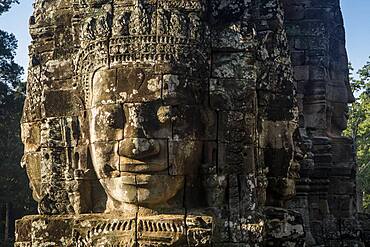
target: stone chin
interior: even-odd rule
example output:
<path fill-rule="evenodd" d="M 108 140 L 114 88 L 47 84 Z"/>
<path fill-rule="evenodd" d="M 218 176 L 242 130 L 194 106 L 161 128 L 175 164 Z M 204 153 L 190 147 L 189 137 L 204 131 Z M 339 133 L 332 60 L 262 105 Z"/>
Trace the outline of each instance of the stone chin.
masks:
<path fill-rule="evenodd" d="M 132 175 L 99 179 L 108 196 L 108 200 L 112 200 L 116 204 L 130 204 L 149 208 L 153 209 L 166 207 L 168 201 L 177 195 L 184 186 L 184 177 L 182 176 L 159 175 L 153 174 L 154 175 L 144 174 L 135 174 L 137 175 Z M 111 211 L 120 211 L 120 207 L 116 207 Z"/>
<path fill-rule="evenodd" d="M 328 134 L 330 135 L 328 136 L 341 136 L 343 131 L 347 128 L 348 122 L 348 113 L 347 111 L 340 114 L 339 117 L 336 117 L 331 120 L 331 128 Z"/>
<path fill-rule="evenodd" d="M 347 127 L 348 123 L 348 119 L 347 116 L 343 116 L 342 118 L 337 120 L 335 124 L 337 128 L 340 132 L 344 131 Z"/>

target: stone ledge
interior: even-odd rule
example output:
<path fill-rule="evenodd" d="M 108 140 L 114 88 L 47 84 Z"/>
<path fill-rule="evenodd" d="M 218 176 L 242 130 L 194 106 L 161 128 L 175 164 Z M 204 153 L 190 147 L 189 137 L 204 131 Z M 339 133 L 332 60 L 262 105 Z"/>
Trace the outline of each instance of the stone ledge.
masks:
<path fill-rule="evenodd" d="M 87 215 L 69 216 L 47 216 L 35 215 L 27 216 L 16 222 L 16 246 L 20 247 L 33 246 L 123 246 L 129 247 L 138 246 L 189 246 L 210 246 L 213 229 L 213 218 L 209 216 L 181 215 L 163 215 L 133 218 L 107 214 L 85 214 Z"/>

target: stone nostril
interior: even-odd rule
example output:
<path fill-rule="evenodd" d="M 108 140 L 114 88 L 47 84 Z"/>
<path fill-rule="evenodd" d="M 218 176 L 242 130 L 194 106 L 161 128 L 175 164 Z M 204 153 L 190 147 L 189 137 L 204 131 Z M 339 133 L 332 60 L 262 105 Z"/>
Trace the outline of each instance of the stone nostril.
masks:
<path fill-rule="evenodd" d="M 103 168 L 104 173 L 109 173 L 113 171 L 114 170 L 109 164 L 105 164 Z"/>
<path fill-rule="evenodd" d="M 105 176 L 112 177 L 120 176 L 119 175 L 119 171 L 118 171 L 111 166 L 112 165 L 106 164 L 105 164 L 103 168 L 103 172 Z"/>

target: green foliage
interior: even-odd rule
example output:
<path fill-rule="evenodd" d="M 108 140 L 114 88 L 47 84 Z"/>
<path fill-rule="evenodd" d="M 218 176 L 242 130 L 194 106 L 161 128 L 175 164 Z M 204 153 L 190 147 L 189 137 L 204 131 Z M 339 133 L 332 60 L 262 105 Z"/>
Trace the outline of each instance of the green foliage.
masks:
<path fill-rule="evenodd" d="M 14 35 L 1 30 L 0 31 L 0 107 L 1 107 L 13 100 L 14 97 L 19 95 L 14 93 L 21 88 L 23 88 L 21 80 L 21 76 L 23 73 L 23 69 L 19 65 L 14 62 L 15 53 L 17 48 L 17 41 Z M 0 0 L 0 15 L 5 12 L 9 10 L 9 9 L 13 3 L 18 3 L 18 0 Z"/>
<path fill-rule="evenodd" d="M 364 193 L 363 202 L 363 206 L 365 211 L 368 212 L 369 212 L 370 204 L 370 194 L 368 193 Z"/>
<path fill-rule="evenodd" d="M 357 162 L 359 169 L 359 179 L 360 185 L 363 189 L 364 193 L 364 206 L 365 210 L 370 210 L 370 62 L 368 62 L 357 72 L 358 78 L 356 79 L 351 76 L 351 86 L 356 96 L 356 102 L 353 103 L 350 108 L 350 112 L 347 131 L 346 129 L 345 133 L 347 136 L 351 136 L 354 140 L 357 154 Z M 353 71 L 352 66 L 350 66 L 351 73 Z"/>
<path fill-rule="evenodd" d="M 0 30 L 0 203 L 6 203 L 10 205 L 12 209 L 11 216 L 15 219 L 19 218 L 34 211 L 34 203 L 31 198 L 31 194 L 28 188 L 28 180 L 24 170 L 20 167 L 20 163 L 23 152 L 23 147 L 20 137 L 20 122 L 24 98 L 24 84 L 21 77 L 23 73 L 23 69 L 14 60 L 17 47 L 17 41 L 14 35 Z M 3 233 L 0 233 L 0 246 L 10 246 L 14 237 L 12 235 L 14 231 L 14 222 L 10 222 L 8 241 L 4 244 Z M 17 0 L 0 0 L 0 15 L 9 9 L 13 3 L 17 3 Z"/>
<path fill-rule="evenodd" d="M 5 12 L 8 11 L 13 3 L 19 3 L 19 0 L 0 0 L 0 15 Z"/>
<path fill-rule="evenodd" d="M 10 34 L 1 30 L 0 31 L 0 85 L 1 83 L 0 93 L 3 94 L 10 90 L 12 88 L 16 88 L 20 82 L 20 77 L 23 73 L 23 69 L 19 65 L 14 62 L 15 51 L 17 47 L 17 42 L 13 34 Z"/>
<path fill-rule="evenodd" d="M 0 31 L 0 171 L 1 171 L 10 164 L 19 161 L 19 154 L 21 154 L 22 148 L 19 136 L 19 123 L 21 115 L 24 96 L 23 90 L 24 88 L 24 83 L 20 80 L 24 70 L 14 61 L 17 45 L 17 41 L 13 35 L 1 30 Z M 18 1 L 12 0 L 0 0 L 0 14 L 9 9 L 11 4 Z M 5 173 L 0 173 L 1 177 Z"/>
<path fill-rule="evenodd" d="M 17 45 L 17 41 L 13 35 L 1 30 L 0 31 L 0 133 L 1 137 L 0 144 L 0 148 L 2 148 L 2 142 L 6 141 L 9 133 L 5 133 L 7 129 L 13 133 L 13 137 L 16 132 L 14 128 L 18 125 L 14 121 L 19 121 L 23 102 L 24 94 L 23 92 L 24 88 L 24 83 L 20 80 L 24 70 L 14 61 Z M 17 2 L 16 0 L 0 0 L 0 14 L 9 9 L 11 4 Z M 1 149 L 2 153 L 5 150 Z M 0 162 L 0 169 L 2 165 Z"/>

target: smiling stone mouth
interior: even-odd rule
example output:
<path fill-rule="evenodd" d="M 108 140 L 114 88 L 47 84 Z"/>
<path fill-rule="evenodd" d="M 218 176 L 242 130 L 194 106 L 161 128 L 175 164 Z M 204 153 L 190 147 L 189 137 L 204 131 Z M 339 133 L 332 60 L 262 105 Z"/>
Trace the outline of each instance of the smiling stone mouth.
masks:
<path fill-rule="evenodd" d="M 163 171 L 152 172 L 125 172 L 121 171 L 121 172 L 112 168 L 109 164 L 106 164 L 104 168 L 104 173 L 106 177 L 103 179 L 119 179 L 118 182 L 126 185 L 137 186 L 144 186 L 148 185 L 153 177 L 160 177 L 169 176 L 168 171 L 167 169 Z"/>
<path fill-rule="evenodd" d="M 168 175 L 168 167 L 169 166 L 160 164 L 136 163 L 126 163 L 120 165 L 121 169 L 119 170 L 118 170 L 111 165 L 109 164 L 105 164 L 103 170 L 104 175 L 107 177 L 112 177 L 112 178 L 124 176 L 150 175 Z"/>
<path fill-rule="evenodd" d="M 120 170 L 121 172 L 138 173 L 160 173 L 166 171 L 168 171 L 168 166 L 167 164 L 152 162 L 120 162 Z"/>

